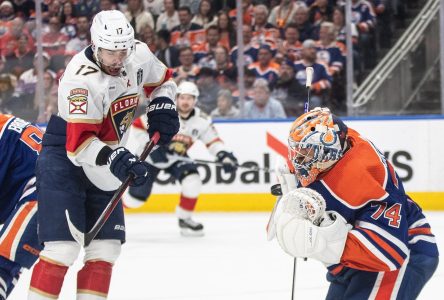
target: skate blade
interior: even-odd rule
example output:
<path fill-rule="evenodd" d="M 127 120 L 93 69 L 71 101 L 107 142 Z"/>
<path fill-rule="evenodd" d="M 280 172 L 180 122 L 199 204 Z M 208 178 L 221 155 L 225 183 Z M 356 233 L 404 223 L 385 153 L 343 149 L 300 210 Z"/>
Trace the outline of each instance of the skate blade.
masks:
<path fill-rule="evenodd" d="M 181 230 L 180 232 L 182 236 L 187 237 L 200 237 L 204 236 L 204 231 L 202 230 L 192 230 L 188 228 L 181 228 Z"/>

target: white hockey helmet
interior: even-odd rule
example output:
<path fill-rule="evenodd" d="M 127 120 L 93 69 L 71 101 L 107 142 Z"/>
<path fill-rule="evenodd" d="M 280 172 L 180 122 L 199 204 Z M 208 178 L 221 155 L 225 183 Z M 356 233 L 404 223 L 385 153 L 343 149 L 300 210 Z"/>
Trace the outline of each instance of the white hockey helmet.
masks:
<path fill-rule="evenodd" d="M 98 55 L 98 49 L 115 50 L 128 50 L 127 59 L 134 51 L 135 46 L 134 35 L 134 30 L 123 13 L 117 10 L 109 10 L 107 11 L 102 11 L 96 14 L 93 20 L 91 28 L 91 41 L 92 41 L 95 59 L 99 62 Z"/>
<path fill-rule="evenodd" d="M 198 87 L 193 82 L 187 81 L 182 81 L 179 85 L 177 89 L 177 95 L 181 94 L 185 94 L 194 96 L 196 100 L 198 99 L 199 93 Z"/>

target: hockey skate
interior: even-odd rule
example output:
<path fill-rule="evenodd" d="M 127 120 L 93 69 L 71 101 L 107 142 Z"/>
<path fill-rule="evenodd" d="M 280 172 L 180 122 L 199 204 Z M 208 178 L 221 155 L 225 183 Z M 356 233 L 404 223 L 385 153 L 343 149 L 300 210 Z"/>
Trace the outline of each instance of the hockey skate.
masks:
<path fill-rule="evenodd" d="M 179 219 L 178 222 L 181 231 L 181 235 L 184 236 L 190 237 L 192 236 L 199 237 L 204 235 L 204 230 L 203 232 L 204 226 L 200 223 L 196 222 L 190 218 L 186 218 L 188 219 Z"/>

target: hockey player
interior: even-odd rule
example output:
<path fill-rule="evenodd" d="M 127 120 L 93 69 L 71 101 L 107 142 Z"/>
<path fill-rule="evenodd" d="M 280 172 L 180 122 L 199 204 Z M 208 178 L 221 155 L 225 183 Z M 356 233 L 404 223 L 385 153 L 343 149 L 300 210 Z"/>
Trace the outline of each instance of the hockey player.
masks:
<path fill-rule="evenodd" d="M 149 175 L 147 163 L 138 160 L 124 146 L 127 139 L 126 131 L 132 122 L 142 92 L 151 99 L 147 109 L 149 134 L 160 132 L 159 144 L 167 144 L 179 129 L 178 117 L 174 102 L 177 85 L 170 79 L 171 73 L 149 50 L 146 44 L 134 40 L 134 30 L 121 12 L 112 10 L 99 12 L 93 19 L 91 30 L 92 44 L 73 57 L 66 69 L 59 85 L 58 94 L 58 104 L 59 116 L 52 116 L 43 139 L 43 146 L 36 170 L 39 207 L 39 239 L 45 246 L 33 271 L 28 299 L 53 299 L 58 298 L 66 272 L 76 259 L 81 247 L 73 238 L 70 233 L 65 214 L 66 209 L 74 225 L 83 232 L 89 231 L 120 185 L 131 173 L 134 177 L 132 185 L 144 184 Z M 77 274 L 77 299 L 105 299 L 108 293 L 113 265 L 120 253 L 121 245 L 125 240 L 124 214 L 120 202 L 95 239 L 85 249 L 84 266 Z"/>
<path fill-rule="evenodd" d="M 180 182 L 182 189 L 179 203 L 176 209 L 176 214 L 179 220 L 179 226 L 183 235 L 188 236 L 203 236 L 203 225 L 194 221 L 191 217 L 195 207 L 202 183 L 195 163 L 189 158 L 187 151 L 195 141 L 200 140 L 206 145 L 211 154 L 217 156 L 217 161 L 222 163 L 224 172 L 236 172 L 237 160 L 233 154 L 227 150 L 213 125 L 211 118 L 195 106 L 199 95 L 198 87 L 192 82 L 183 81 L 178 87 L 176 101 L 180 119 L 180 129 L 178 134 L 174 136 L 170 144 L 166 147 L 159 147 L 147 159 L 150 165 L 149 173 L 150 177 L 146 184 L 136 187 L 131 187 L 123 197 L 124 205 L 134 208 L 142 205 L 151 194 L 152 186 L 161 168 Z M 137 155 L 142 152 L 141 144 L 148 139 L 145 126 L 145 115 L 135 121 L 131 129 L 127 148 Z"/>
<path fill-rule="evenodd" d="M 436 270 L 438 263 L 438 249 L 430 227 L 420 207 L 405 193 L 402 182 L 391 164 L 375 146 L 353 129 L 349 128 L 326 108 L 317 108 L 299 117 L 292 125 L 289 137 L 289 155 L 294 175 L 283 165 L 279 176 L 284 195 L 279 203 L 275 217 L 278 242 L 285 252 L 295 257 L 306 257 L 318 260 L 327 266 L 330 285 L 326 299 L 416 299 L 421 290 Z M 309 221 L 305 216 L 313 213 L 318 204 L 324 202 L 327 211 L 321 218 Z M 297 181 L 299 185 L 310 189 L 288 187 L 296 187 Z"/>
<path fill-rule="evenodd" d="M 38 128 L 23 120 L 10 115 L 0 114 L 0 222 L 3 226 L 0 232 L 0 300 L 4 300 L 11 292 L 20 276 L 22 268 L 30 268 L 37 259 L 41 248 L 37 235 L 37 202 L 34 171 L 36 162 L 41 146 L 43 134 Z"/>

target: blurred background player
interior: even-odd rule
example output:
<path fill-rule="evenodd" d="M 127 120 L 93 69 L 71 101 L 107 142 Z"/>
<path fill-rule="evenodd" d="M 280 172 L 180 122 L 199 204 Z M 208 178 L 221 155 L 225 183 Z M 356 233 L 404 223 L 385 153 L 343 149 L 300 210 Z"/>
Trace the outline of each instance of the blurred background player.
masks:
<path fill-rule="evenodd" d="M 0 300 L 5 299 L 11 292 L 20 276 L 22 268 L 30 269 L 38 257 L 39 253 L 42 248 L 37 238 L 37 202 L 34 171 L 36 162 L 41 146 L 43 134 L 38 128 L 23 120 L 10 115 L 0 114 L 0 222 L 3 226 L 0 232 Z"/>
<path fill-rule="evenodd" d="M 283 186 L 300 186 L 309 188 L 317 192 L 325 201 L 328 214 L 324 215 L 319 226 L 301 216 L 296 208 L 307 199 L 300 189 L 294 189 L 284 194 L 278 207 L 276 218 L 277 237 L 280 245 L 287 253 L 295 257 L 309 257 L 324 263 L 328 268 L 327 279 L 331 282 L 326 299 L 416 299 L 424 286 L 436 270 L 438 263 L 438 249 L 429 224 L 420 207 L 405 193 L 402 182 L 391 164 L 377 148 L 353 129 L 349 128 L 326 108 L 317 108 L 297 118 L 292 125 L 289 137 L 289 158 L 294 169 L 294 176 L 289 176 L 290 170 L 283 165 L 280 178 L 286 178 Z M 313 201 L 314 197 L 309 197 L 308 202 Z"/>
<path fill-rule="evenodd" d="M 28 299 L 58 299 L 66 272 L 76 259 L 82 246 L 75 242 L 70 232 L 65 214 L 66 209 L 74 226 L 83 232 L 89 231 L 113 196 L 115 191 L 131 173 L 134 177 L 131 185 L 143 185 L 149 176 L 148 164 L 139 160 L 124 147 L 127 137 L 126 131 L 132 122 L 142 92 L 151 99 L 147 111 L 150 137 L 156 132 L 160 133 L 159 145 L 168 143 L 179 128 L 179 120 L 174 102 L 177 86 L 170 78 L 172 73 L 151 53 L 146 44 L 134 40 L 134 30 L 121 11 L 101 11 L 94 17 L 91 29 L 92 44 L 73 57 L 65 71 L 58 88 L 58 106 L 59 116 L 52 115 L 43 139 L 43 145 L 37 168 L 39 239 L 45 246 L 33 271 Z M 84 266 L 77 274 L 77 299 L 105 299 L 108 293 L 113 265 L 120 253 L 121 245 L 125 240 L 125 231 L 123 209 L 120 201 L 97 236 L 85 249 Z"/>
<path fill-rule="evenodd" d="M 203 235 L 203 225 L 191 219 L 202 184 L 196 165 L 187 154 L 188 149 L 198 140 L 204 143 L 211 154 L 215 155 L 217 159 L 222 165 L 224 171 L 234 173 L 237 168 L 237 160 L 233 154 L 227 150 L 214 127 L 211 118 L 199 109 L 196 105 L 199 94 L 197 86 L 193 82 L 184 81 L 178 87 L 176 101 L 180 119 L 180 129 L 178 134 L 174 136 L 169 145 L 165 147 L 160 147 L 154 151 L 147 160 L 150 165 L 149 171 L 150 179 L 146 184 L 136 187 L 131 187 L 123 197 L 125 206 L 132 208 L 142 205 L 150 196 L 153 184 L 159 172 L 163 170 L 180 182 L 182 190 L 179 203 L 176 209 L 176 213 L 179 220 L 179 226 L 183 235 L 190 235 L 199 236 Z M 148 137 L 146 131 L 145 115 L 135 121 L 131 129 L 127 148 L 139 156 Z"/>

